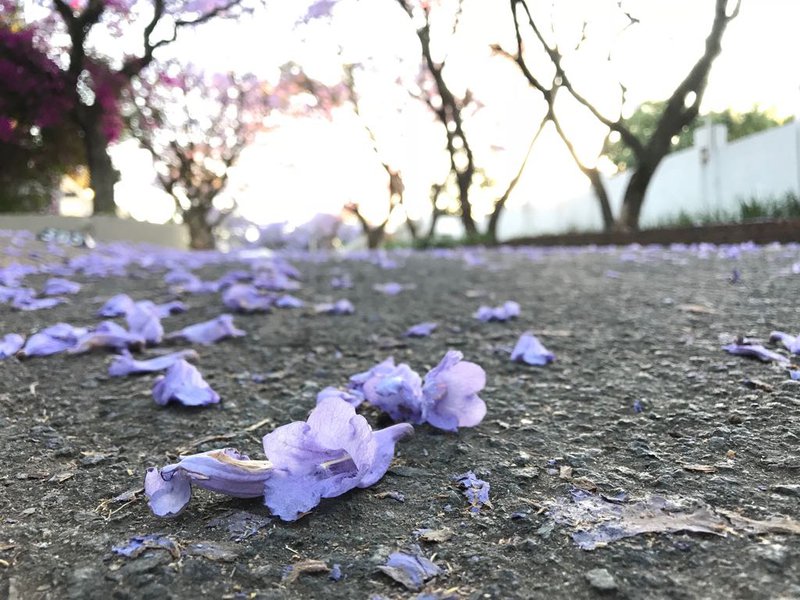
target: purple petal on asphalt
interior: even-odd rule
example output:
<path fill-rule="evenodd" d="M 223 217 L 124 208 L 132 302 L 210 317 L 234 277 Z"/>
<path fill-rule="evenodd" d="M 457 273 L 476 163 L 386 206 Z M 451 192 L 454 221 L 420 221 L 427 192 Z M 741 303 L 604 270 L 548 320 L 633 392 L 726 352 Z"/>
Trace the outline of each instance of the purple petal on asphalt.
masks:
<path fill-rule="evenodd" d="M 183 457 L 178 463 L 166 466 L 160 469 L 152 467 L 148 469 L 144 481 L 145 494 L 151 511 L 156 515 L 162 517 L 176 516 L 188 503 L 191 497 L 193 485 L 212 491 L 239 498 L 251 498 L 263 496 L 264 482 L 271 469 L 271 464 L 267 461 L 252 460 L 233 449 L 227 448 Z"/>
<path fill-rule="evenodd" d="M 177 331 L 169 333 L 166 337 L 169 339 L 181 338 L 191 343 L 208 344 L 212 344 L 229 337 L 240 337 L 247 334 L 243 331 L 238 329 L 234 326 L 233 317 L 229 314 L 223 314 L 214 319 L 189 326 Z"/>
<path fill-rule="evenodd" d="M 333 581 L 337 581 L 341 580 L 342 576 L 341 565 L 337 563 L 334 563 L 328 576 L 329 579 Z"/>
<path fill-rule="evenodd" d="M 74 294 L 79 292 L 81 288 L 81 284 L 62 278 L 49 278 L 45 284 L 42 294 L 46 296 L 54 296 L 66 294 Z"/>
<path fill-rule="evenodd" d="M 164 282 L 169 285 L 182 285 L 194 282 L 197 278 L 195 275 L 183 269 L 176 269 L 169 272 L 164 275 Z"/>
<path fill-rule="evenodd" d="M 492 308 L 488 306 L 481 306 L 474 315 L 476 319 L 485 322 L 496 321 L 503 322 L 518 317 L 520 313 L 520 305 L 513 301 L 508 301 L 498 307 Z"/>
<path fill-rule="evenodd" d="M 762 345 L 754 343 L 744 339 L 739 339 L 735 342 L 721 347 L 721 348 L 731 354 L 756 358 L 764 362 L 790 363 L 789 359 L 775 352 L 769 350 Z"/>
<path fill-rule="evenodd" d="M 191 349 L 171 353 L 145 360 L 136 360 L 127 352 L 115 357 L 109 367 L 108 372 L 109 376 L 116 377 L 148 372 L 155 372 L 162 371 L 167 369 L 180 360 L 196 360 L 198 356 L 197 352 Z"/>
<path fill-rule="evenodd" d="M 104 321 L 94 329 L 79 338 L 75 346 L 67 350 L 71 353 L 82 353 L 90 351 L 97 348 L 106 348 L 119 350 L 131 348 L 140 348 L 144 346 L 145 340 L 141 335 L 129 332 L 123 327 L 112 321 Z"/>
<path fill-rule="evenodd" d="M 179 558 L 180 551 L 177 545 L 174 541 L 163 534 L 148 534 L 150 535 L 136 536 L 129 539 L 126 543 L 112 547 L 112 551 L 116 554 L 130 558 L 135 558 L 148 549 L 161 549 L 169 551 L 175 558 Z"/>
<path fill-rule="evenodd" d="M 522 334 L 511 353 L 511 360 L 517 362 L 522 362 L 530 365 L 541 366 L 551 363 L 555 360 L 555 355 L 544 347 L 544 346 L 532 332 L 527 332 Z"/>
<path fill-rule="evenodd" d="M 127 315 L 134 307 L 134 301 L 126 294 L 119 294 L 114 296 L 105 302 L 102 307 L 98 310 L 97 315 L 102 317 L 109 318 Z"/>
<path fill-rule="evenodd" d="M 426 414 L 423 402 L 422 383 L 421 377 L 405 363 L 401 363 L 390 372 L 369 379 L 363 383 L 363 393 L 368 402 L 384 411 L 396 422 L 409 422 L 415 424 L 420 424 L 425 421 Z"/>
<path fill-rule="evenodd" d="M 397 295 L 408 287 L 396 282 L 388 282 L 386 283 L 373 285 L 373 290 L 380 292 L 387 295 Z"/>
<path fill-rule="evenodd" d="M 305 305 L 304 301 L 289 294 L 286 294 L 281 296 L 275 300 L 275 306 L 279 308 L 301 308 Z"/>
<path fill-rule="evenodd" d="M 0 285 L 0 303 L 4 303 L 16 301 L 19 299 L 32 298 L 37 294 L 33 288 L 9 287 Z"/>
<path fill-rule="evenodd" d="M 411 326 L 404 334 L 405 337 L 426 337 L 430 336 L 433 331 L 438 327 L 437 323 L 433 322 L 424 322 Z"/>
<path fill-rule="evenodd" d="M 388 558 L 386 565 L 379 566 L 378 569 L 408 589 L 414 591 L 418 591 L 423 587 L 424 583 L 440 574 L 440 568 L 422 554 L 418 547 L 414 547 L 410 552 L 394 552 Z"/>
<path fill-rule="evenodd" d="M 274 514 L 287 521 L 296 520 L 316 506 L 321 499 L 338 496 L 356 487 L 367 487 L 380 479 L 388 468 L 393 455 L 395 442 L 414 430 L 409 424 L 396 425 L 379 432 L 373 432 L 364 417 L 355 414 L 355 410 L 350 404 L 336 397 L 329 397 L 321 401 L 309 416 L 307 422 L 296 422 L 277 428 L 263 438 L 265 454 L 275 467 L 267 477 L 264 488 L 265 503 Z"/>
<path fill-rule="evenodd" d="M 0 340 L 0 360 L 3 360 L 17 353 L 23 346 L 25 341 L 23 337 L 18 334 L 13 333 L 7 334 Z"/>
<path fill-rule="evenodd" d="M 332 288 L 337 289 L 349 289 L 353 287 L 352 281 L 349 275 L 345 274 L 344 275 L 332 277 L 330 284 Z"/>
<path fill-rule="evenodd" d="M 462 353 L 457 351 L 448 351 L 442 361 L 425 376 L 422 392 L 424 397 L 425 412 L 424 419 L 433 426 L 448 431 L 455 431 L 460 427 L 472 427 L 478 425 L 486 414 L 486 403 L 477 395 L 486 385 L 486 373 L 480 366 L 472 362 L 464 361 Z"/>
<path fill-rule="evenodd" d="M 270 310 L 273 303 L 273 296 L 260 292 L 255 286 L 248 284 L 233 284 L 222 295 L 223 304 L 229 309 L 244 313 L 259 312 L 265 312 Z"/>
<path fill-rule="evenodd" d="M 217 283 L 220 289 L 240 282 L 244 282 L 252 280 L 253 276 L 249 271 L 241 270 L 234 270 L 226 273 L 224 275 L 217 279 Z"/>
<path fill-rule="evenodd" d="M 327 398 L 334 397 L 343 400 L 355 408 L 356 408 L 364 402 L 364 396 L 360 392 L 352 390 L 343 390 L 333 387 L 326 387 L 317 394 L 316 400 L 317 404 Z"/>
<path fill-rule="evenodd" d="M 162 341 L 164 334 L 164 330 L 156 306 L 153 302 L 145 300 L 136 302 L 131 310 L 127 313 L 126 318 L 130 332 L 141 336 L 149 344 L 158 344 Z"/>
<path fill-rule="evenodd" d="M 796 381 L 800 379 L 800 370 L 790 370 L 789 373 L 791 379 Z"/>
<path fill-rule="evenodd" d="M 800 354 L 800 336 L 795 336 L 779 331 L 773 331 L 770 335 L 770 342 L 774 343 L 779 342 L 788 350 L 792 353 L 796 354 Z"/>
<path fill-rule="evenodd" d="M 29 297 L 19 297 L 12 302 L 12 307 L 22 311 L 33 311 L 52 308 L 67 301 L 60 297 L 36 298 Z"/>
<path fill-rule="evenodd" d="M 485 505 L 491 508 L 492 506 L 489 498 L 490 484 L 483 480 L 478 479 L 472 471 L 467 472 L 453 477 L 464 489 L 464 495 L 470 503 L 470 512 L 476 514 L 480 512 L 481 508 Z"/>
<path fill-rule="evenodd" d="M 155 311 L 159 318 L 164 318 L 172 315 L 186 312 L 187 308 L 185 304 L 178 300 L 177 300 L 155 305 Z"/>
<path fill-rule="evenodd" d="M 155 402 L 160 405 L 165 405 L 171 401 L 176 401 L 185 406 L 204 406 L 219 403 L 220 397 L 202 377 L 198 369 L 183 359 L 178 359 L 173 365 L 169 367 L 165 375 L 158 378 L 155 383 L 152 391 Z"/>
<path fill-rule="evenodd" d="M 88 329 L 80 327 L 74 327 L 66 323 L 58 323 L 30 336 L 20 352 L 20 356 L 47 356 L 65 351 L 75 346 L 78 342 L 79 338 L 86 334 Z"/>
<path fill-rule="evenodd" d="M 333 315 L 347 315 L 352 314 L 356 311 L 353 305 L 348 299 L 340 299 L 333 303 L 323 303 L 315 305 L 314 309 L 316 313 L 320 314 L 321 313 Z"/>
<path fill-rule="evenodd" d="M 349 379 L 349 389 L 363 394 L 363 387 L 366 382 L 375 377 L 382 377 L 395 370 L 395 365 L 393 357 L 389 357 L 367 371 L 353 375 Z"/>
<path fill-rule="evenodd" d="M 259 272 L 253 278 L 253 285 L 259 288 L 271 291 L 287 291 L 300 289 L 301 285 L 282 272 L 273 268 Z"/>

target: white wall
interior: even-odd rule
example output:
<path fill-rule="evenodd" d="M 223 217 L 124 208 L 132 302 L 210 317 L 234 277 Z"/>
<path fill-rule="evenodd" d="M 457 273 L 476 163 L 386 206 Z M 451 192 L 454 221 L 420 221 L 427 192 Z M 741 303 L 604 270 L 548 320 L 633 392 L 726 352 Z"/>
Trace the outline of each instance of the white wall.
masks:
<path fill-rule="evenodd" d="M 800 197 L 800 120 L 730 142 L 726 141 L 725 127 L 721 125 L 699 129 L 696 133 L 693 147 L 673 153 L 664 159 L 657 170 L 647 192 L 641 215 L 641 226 L 655 225 L 677 216 L 682 210 L 692 216 L 717 211 L 738 212 L 739 201 L 754 197 L 763 200 L 793 192 Z M 598 203 L 587 182 L 586 192 L 578 196 L 553 198 L 507 209 L 499 225 L 499 239 L 506 239 L 519 236 L 566 232 L 570 230 L 601 230 L 602 221 Z M 623 173 L 608 178 L 606 182 L 613 213 L 618 214 L 630 174 Z"/>

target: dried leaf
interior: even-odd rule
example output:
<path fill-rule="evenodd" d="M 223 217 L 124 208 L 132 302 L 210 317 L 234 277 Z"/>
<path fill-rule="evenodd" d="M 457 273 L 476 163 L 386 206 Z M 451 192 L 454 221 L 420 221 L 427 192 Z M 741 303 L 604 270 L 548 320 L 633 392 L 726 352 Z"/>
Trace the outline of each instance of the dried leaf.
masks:
<path fill-rule="evenodd" d="M 330 569 L 324 561 L 312 559 L 306 559 L 308 560 L 303 560 L 287 567 L 282 578 L 283 582 L 288 584 L 293 582 L 298 579 L 301 574 L 308 573 L 314 574 L 317 573 L 326 573 L 330 572 Z"/>
<path fill-rule="evenodd" d="M 420 534 L 418 539 L 424 542 L 436 543 L 446 542 L 453 538 L 454 532 L 448 528 L 447 528 L 433 530 L 427 529 L 418 530 Z"/>

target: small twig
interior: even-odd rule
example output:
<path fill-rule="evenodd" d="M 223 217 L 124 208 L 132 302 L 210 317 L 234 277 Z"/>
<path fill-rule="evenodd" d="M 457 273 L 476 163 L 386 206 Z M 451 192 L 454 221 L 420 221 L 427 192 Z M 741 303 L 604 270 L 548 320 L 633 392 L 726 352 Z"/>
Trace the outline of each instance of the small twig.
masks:
<path fill-rule="evenodd" d="M 226 433 L 207 436 L 191 442 L 187 445 L 177 449 L 176 453 L 180 455 L 185 453 L 199 446 L 209 442 L 226 440 L 234 438 L 243 434 L 251 432 L 271 422 L 272 418 L 267 418 L 236 431 Z"/>

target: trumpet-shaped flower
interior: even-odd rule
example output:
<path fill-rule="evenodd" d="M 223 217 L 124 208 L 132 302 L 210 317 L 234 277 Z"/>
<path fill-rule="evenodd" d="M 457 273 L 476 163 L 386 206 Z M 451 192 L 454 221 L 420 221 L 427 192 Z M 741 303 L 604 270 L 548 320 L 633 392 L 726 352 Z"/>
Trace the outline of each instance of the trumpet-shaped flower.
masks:
<path fill-rule="evenodd" d="M 789 351 L 794 354 L 800 354 L 800 336 L 795 336 L 779 331 L 773 331 L 770 335 L 770 341 L 774 343 L 779 342 Z"/>
<path fill-rule="evenodd" d="M 94 329 L 79 338 L 75 346 L 69 349 L 68 352 L 73 353 L 82 353 L 90 351 L 97 348 L 106 348 L 118 350 L 132 348 L 140 348 L 145 345 L 145 340 L 141 335 L 130 332 L 118 324 L 112 321 L 104 321 Z"/>
<path fill-rule="evenodd" d="M 157 307 L 153 302 L 145 300 L 136 302 L 133 307 L 126 315 L 126 320 L 131 333 L 138 334 L 149 344 L 158 344 L 162 341 L 164 334 L 164 330 L 161 323 Z"/>
<path fill-rule="evenodd" d="M 135 360 L 130 353 L 126 351 L 123 354 L 116 356 L 109 366 L 108 373 L 110 377 L 117 377 L 141 373 L 162 371 L 167 369 L 180 360 L 196 360 L 198 356 L 197 352 L 191 349 L 176 352 L 155 357 L 151 359 L 143 360 Z"/>
<path fill-rule="evenodd" d="M 265 312 L 270 310 L 274 300 L 273 296 L 263 293 L 254 286 L 249 284 L 238 283 L 230 286 L 223 294 L 222 297 L 223 304 L 229 309 L 244 313 L 259 312 Z"/>
<path fill-rule="evenodd" d="M 75 327 L 66 323 L 58 323 L 30 336 L 20 352 L 21 356 L 47 356 L 65 351 L 75 346 L 80 338 L 86 334 L 88 330 L 82 327 Z"/>
<path fill-rule="evenodd" d="M 385 474 L 393 457 L 395 442 L 414 431 L 410 424 L 399 424 L 374 432 L 364 417 L 355 414 L 355 409 L 345 401 L 331 397 L 322 400 L 311 413 L 306 422 L 295 422 L 278 428 L 264 437 L 264 450 L 274 469 L 267 475 L 264 486 L 265 503 L 274 514 L 287 521 L 296 520 L 316 506 L 322 498 L 336 497 L 356 487 L 364 488 L 373 485 Z"/>
<path fill-rule="evenodd" d="M 218 403 L 220 397 L 202 377 L 198 369 L 183 359 L 179 359 L 168 369 L 166 375 L 160 377 L 156 382 L 152 390 L 154 398 L 157 404 L 164 405 L 173 400 L 187 406 L 203 406 Z"/>
<path fill-rule="evenodd" d="M 229 337 L 240 337 L 247 334 L 243 331 L 238 329 L 234 326 L 233 317 L 229 314 L 223 314 L 216 318 L 205 322 L 192 325 L 171 333 L 166 336 L 169 339 L 181 338 L 191 343 L 196 343 L 208 345 Z"/>
<path fill-rule="evenodd" d="M 555 360 L 555 355 L 544 347 L 538 338 L 530 332 L 522 334 L 511 353 L 511 360 L 517 362 L 523 362 L 530 365 L 541 366 L 551 363 Z"/>

